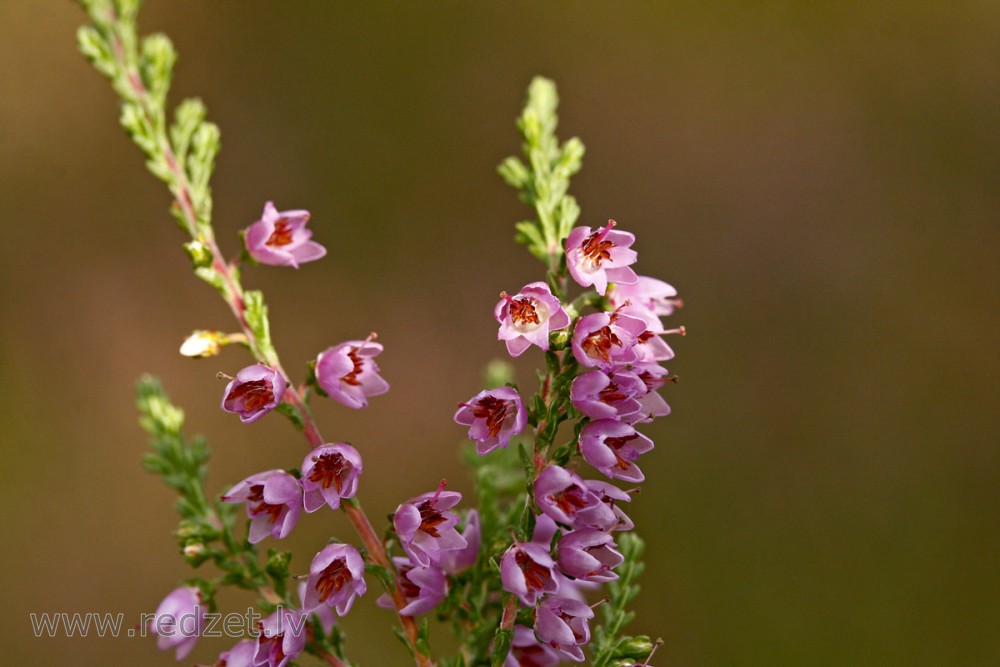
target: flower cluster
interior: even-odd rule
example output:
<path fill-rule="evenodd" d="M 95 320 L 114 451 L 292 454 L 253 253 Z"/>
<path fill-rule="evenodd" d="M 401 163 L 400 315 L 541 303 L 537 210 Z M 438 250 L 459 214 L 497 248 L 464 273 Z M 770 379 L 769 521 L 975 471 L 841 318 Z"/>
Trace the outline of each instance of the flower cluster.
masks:
<path fill-rule="evenodd" d="M 634 527 L 622 508 L 632 495 L 609 482 L 584 479 L 568 465 L 576 455 L 608 479 L 638 484 L 644 480 L 638 459 L 655 445 L 635 428 L 671 411 L 657 391 L 668 381 L 668 371 L 660 365 L 674 356 L 662 336 L 684 330 L 666 330 L 660 318 L 671 314 L 680 303 L 673 288 L 662 281 L 636 274 L 632 268 L 637 258 L 632 234 L 617 229 L 613 220 L 602 228 L 575 227 L 565 241 L 566 272 L 583 288 L 594 288 L 595 296 L 584 295 L 571 305 L 560 300 L 545 281 L 530 283 L 513 296 L 503 293 L 493 312 L 499 326 L 498 339 L 505 342 L 509 355 L 517 357 L 533 345 L 556 357 L 549 359 L 550 371 L 530 410 L 514 384 L 483 391 L 460 405 L 453 420 L 466 426 L 480 456 L 507 447 L 530 423 L 536 427 L 534 450 L 535 479 L 529 479 L 535 517 L 531 539 L 514 539 L 499 558 L 502 588 L 532 611 L 533 627 L 515 626 L 506 665 L 554 665 L 563 660 L 584 661 L 583 647 L 590 641 L 593 610 L 585 601 L 585 592 L 619 577 L 615 570 L 624 562 L 613 533 Z M 547 421 L 572 419 L 575 411 L 578 421 L 574 446 L 560 455 L 552 451 Z M 555 396 L 554 382 L 569 377 L 566 396 Z M 580 315 L 577 303 L 604 306 L 595 312 Z M 552 362 L 560 375 L 553 378 Z"/>
<path fill-rule="evenodd" d="M 245 264 L 297 268 L 326 256 L 328 250 L 314 239 L 308 210 L 279 210 L 271 201 L 241 235 L 243 248 L 234 260 L 223 258 L 212 224 L 212 174 L 221 136 L 198 99 L 187 99 L 174 110 L 165 108 L 176 53 L 165 35 L 138 35 L 135 3 L 83 0 L 92 23 L 77 32 L 81 49 L 122 97 L 121 123 L 144 153 L 149 169 L 168 185 L 196 276 L 216 288 L 237 320 L 238 332 L 197 329 L 181 344 L 180 353 L 189 358 L 214 358 L 228 346 L 245 348 L 253 359 L 227 380 L 220 407 L 250 425 L 274 411 L 289 418 L 311 447 L 300 465 L 251 473 L 219 497 L 206 491 L 208 449 L 202 440 L 184 438 L 183 411 L 171 404 L 157 381 L 147 378 L 139 385 L 139 408 L 153 448 L 143 463 L 178 493 L 180 551 L 193 567 L 210 561 L 220 572 L 190 579 L 165 597 L 151 621 L 160 647 L 185 660 L 195 645 L 219 587 L 234 586 L 257 593 L 265 616 L 252 635 L 219 655 L 216 665 L 231 667 L 284 667 L 306 652 L 330 664 L 349 664 L 336 623 L 367 593 L 366 573 L 374 574 L 387 591 L 375 603 L 395 610 L 404 643 L 417 664 L 548 666 L 567 660 L 582 662 L 587 645 L 596 666 L 648 665 L 655 649 L 647 637 L 619 637 L 640 565 L 641 540 L 626 533 L 634 527 L 623 508 L 633 493 L 615 484 L 643 482 L 640 458 L 655 446 L 638 428 L 671 411 L 657 391 L 672 379 L 662 365 L 675 355 L 663 336 L 685 332 L 662 324 L 682 304 L 670 284 L 635 273 L 635 236 L 610 221 L 603 227 L 576 226 L 581 209 L 568 190 L 570 177 L 580 169 L 584 148 L 577 138 L 561 144 L 555 136 L 557 97 L 553 82 L 534 79 L 520 123 L 526 160 L 507 158 L 499 173 L 535 211 L 535 218 L 516 225 L 519 240 L 548 267 L 545 280 L 528 283 L 515 293 L 502 292 L 492 311 L 509 357 L 520 357 L 536 347 L 545 356 L 538 392 L 525 396 L 515 382 L 496 381 L 458 405 L 454 417 L 475 444 L 476 508 L 458 509 L 463 496 L 445 485 L 399 504 L 386 531 L 378 533 L 357 498 L 363 466 L 362 450 L 321 437 L 309 403 L 318 394 L 357 410 L 389 390 L 375 359 L 384 351 L 374 335 L 333 345 L 314 356 L 304 380 L 296 384 L 284 370 L 273 342 L 263 293 L 243 288 L 241 277 Z M 290 571 L 291 553 L 268 548 L 264 563 L 256 545 L 287 538 L 302 518 L 325 508 L 342 511 L 355 527 L 361 546 L 330 539 L 309 561 L 308 571 Z M 427 624 L 413 618 L 432 611 L 454 626 L 460 653 L 438 663 L 431 657 Z M 595 590 L 608 585 L 603 628 L 593 630 Z M 240 504 L 246 511 L 246 535 L 235 533 Z M 572 301 L 567 294 L 571 279 L 585 291 Z M 608 479 L 585 479 L 585 465 Z M 555 442 L 572 430 L 569 442 Z"/>

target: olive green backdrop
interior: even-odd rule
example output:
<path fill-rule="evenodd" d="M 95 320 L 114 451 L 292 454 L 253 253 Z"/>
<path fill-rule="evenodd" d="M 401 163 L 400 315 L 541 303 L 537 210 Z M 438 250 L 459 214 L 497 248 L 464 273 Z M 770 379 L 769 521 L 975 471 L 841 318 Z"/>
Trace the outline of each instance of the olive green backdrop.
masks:
<path fill-rule="evenodd" d="M 290 370 L 332 343 L 377 331 L 387 350 L 379 360 L 393 390 L 360 414 L 327 402 L 318 411 L 326 436 L 354 442 L 367 458 L 361 496 L 375 518 L 445 477 L 458 490 L 471 490 L 456 454 L 463 432 L 450 421 L 455 403 L 478 390 L 481 366 L 502 351 L 491 312 L 497 293 L 539 278 L 541 266 L 511 242 L 514 222 L 529 214 L 493 170 L 520 145 L 513 123 L 532 75 L 551 75 L 561 87 L 563 136 L 580 135 L 589 151 L 573 187 L 589 226 L 614 218 L 639 238 L 640 271 L 673 282 L 682 291 L 688 336 L 676 342 L 679 383 L 666 391 L 675 413 L 647 429 L 658 447 L 643 460 L 648 482 L 632 512 L 651 548 L 634 630 L 666 639 L 656 665 L 988 665 L 1000 655 L 997 305 L 1000 187 L 1000 6 L 992 2 L 475 2 L 366 3 L 149 0 L 141 25 L 169 33 L 180 53 L 174 95 L 202 95 L 224 138 L 215 187 L 219 239 L 235 253 L 235 232 L 256 219 L 266 198 L 285 208 L 308 208 L 329 257 L 297 271 L 265 267 L 247 272 L 246 282 L 269 295 L 275 339 Z M 170 665 L 149 639 L 34 639 L 28 612 L 122 611 L 131 625 L 189 572 L 174 551 L 172 495 L 138 467 L 145 440 L 135 424 L 130 385 L 144 370 L 159 374 L 214 449 L 212 489 L 267 467 L 298 465 L 306 449 L 281 418 L 246 426 L 219 411 L 219 371 L 235 372 L 245 360 L 235 349 L 210 362 L 181 360 L 175 349 L 193 327 L 232 328 L 225 307 L 213 291 L 190 275 L 164 191 L 117 125 L 117 103 L 109 87 L 76 53 L 74 32 L 85 16 L 69 1 L 6 0 L 0 4 L 0 299 L 0 401 L 3 600 L 0 629 L 5 665 Z M 407 664 L 372 594 L 347 621 L 351 650 L 366 666 Z M 306 516 L 293 539 L 301 570 L 330 534 L 353 538 L 344 516 Z M 211 662 L 227 642 L 204 642 L 186 662 Z M 226 595 L 228 610 L 247 600 Z"/>

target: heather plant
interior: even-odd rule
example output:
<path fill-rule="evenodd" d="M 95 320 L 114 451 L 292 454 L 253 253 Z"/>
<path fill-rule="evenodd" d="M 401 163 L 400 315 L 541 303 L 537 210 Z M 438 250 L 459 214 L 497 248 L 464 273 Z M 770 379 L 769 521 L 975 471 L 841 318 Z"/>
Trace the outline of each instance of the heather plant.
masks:
<path fill-rule="evenodd" d="M 263 619 L 254 634 L 208 662 L 215 665 L 284 667 L 312 657 L 333 666 L 354 664 L 338 621 L 366 596 L 369 584 L 383 591 L 375 603 L 396 613 L 396 633 L 419 667 L 540 666 L 588 660 L 595 667 L 648 665 L 656 646 L 648 637 L 624 635 L 642 571 L 643 546 L 625 509 L 644 477 L 639 461 L 655 444 L 637 428 L 670 412 L 658 391 L 673 379 L 661 364 L 674 356 L 663 336 L 685 331 L 666 328 L 661 320 L 681 305 L 669 284 L 636 273 L 635 237 L 612 220 L 597 227 L 579 225 L 580 208 L 568 191 L 571 177 L 580 169 L 585 147 L 578 139 L 557 140 L 556 86 L 542 77 L 532 81 L 518 125 L 525 155 L 504 159 L 498 172 L 532 210 L 530 219 L 516 224 L 517 238 L 545 267 L 518 291 L 501 291 L 492 311 L 508 355 L 535 354 L 540 362 L 537 388 L 516 384 L 509 364 L 494 361 L 486 370 L 484 390 L 458 403 L 454 421 L 467 429 L 466 459 L 475 483 L 475 499 L 429 481 L 428 492 L 399 503 L 388 525 L 376 530 L 357 497 L 365 487 L 364 448 L 324 438 L 309 408 L 313 400 L 332 399 L 353 410 L 390 391 L 375 359 L 384 351 L 374 334 L 333 345 L 318 353 L 298 382 L 284 369 L 271 335 L 264 293 L 243 287 L 242 269 L 258 264 L 292 268 L 325 257 L 321 229 L 314 240 L 307 210 L 281 210 L 270 201 L 244 231 L 237 259 L 226 260 L 213 232 L 210 180 L 221 136 L 198 99 L 185 100 L 168 114 L 167 96 L 176 55 L 168 37 L 156 34 L 140 38 L 136 28 L 139 0 L 81 0 L 93 23 L 79 30 L 80 49 L 121 97 L 121 124 L 144 154 L 149 170 L 167 185 L 174 199 L 171 211 L 185 234 L 194 274 L 218 291 L 236 319 L 237 332 L 194 331 L 179 350 L 188 357 L 214 357 L 231 345 L 246 359 L 222 392 L 220 410 L 237 415 L 246 428 L 276 412 L 302 433 L 309 450 L 303 459 L 289 458 L 287 468 L 258 472 L 215 494 L 205 489 L 208 450 L 204 439 L 183 434 L 184 415 L 154 378 L 141 378 L 137 388 L 138 407 L 151 444 L 144 466 L 177 492 L 179 552 L 198 572 L 163 598 L 153 621 L 159 647 L 184 660 L 195 647 L 204 613 L 216 610 L 216 592 L 227 585 L 256 592 Z M 304 513 L 344 511 L 356 531 L 357 543 L 329 540 L 303 565 L 292 566 L 292 554 L 279 548 Z M 452 627 L 458 648 L 454 656 L 434 655 L 427 618 L 432 616 Z"/>

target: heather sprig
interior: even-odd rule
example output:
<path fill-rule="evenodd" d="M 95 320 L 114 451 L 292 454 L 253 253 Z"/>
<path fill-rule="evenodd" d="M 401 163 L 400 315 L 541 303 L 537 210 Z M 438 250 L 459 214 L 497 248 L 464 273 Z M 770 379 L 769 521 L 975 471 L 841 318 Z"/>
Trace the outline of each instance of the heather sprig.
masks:
<path fill-rule="evenodd" d="M 220 144 L 218 127 L 205 120 L 206 110 L 199 100 L 187 100 L 177 107 L 172 125 L 168 120 L 167 98 L 177 54 L 166 35 L 139 37 L 137 22 L 140 0 L 79 0 L 93 22 L 77 31 L 80 50 L 108 80 L 121 98 L 121 123 L 146 157 L 146 165 L 153 174 L 166 183 L 174 199 L 172 213 L 191 239 L 184 246 L 192 261 L 195 274 L 215 288 L 225 300 L 242 330 L 236 337 L 246 344 L 258 366 L 273 378 L 266 401 L 255 386 L 234 397 L 228 387 L 223 406 L 239 413 L 244 422 L 251 422 L 275 407 L 302 430 L 311 448 L 326 444 L 313 420 L 302 390 L 289 385 L 280 397 L 276 387 L 287 379 L 271 337 L 267 306 L 261 291 L 243 289 L 239 261 L 248 258 L 291 266 L 320 257 L 318 247 L 303 230 L 308 211 L 287 211 L 281 214 L 269 204 L 260 223 L 241 236 L 246 244 L 235 260 L 226 260 L 217 244 L 211 221 L 212 201 L 209 183 Z M 383 579 L 396 609 L 406 643 L 419 666 L 432 666 L 426 643 L 412 617 L 400 612 L 407 604 L 397 572 L 357 498 L 349 498 L 340 505 L 356 529 L 371 563 L 388 571 Z M 263 490 L 247 488 L 247 510 L 265 518 L 274 506 Z M 287 557 L 275 556 L 273 571 L 287 573 Z M 364 386 L 362 396 L 381 393 L 385 388 Z M 351 386 L 356 374 L 350 370 L 341 380 Z M 242 578 L 234 576 L 219 583 L 246 584 Z M 196 473 L 188 468 L 175 471 L 182 476 Z M 258 640 L 258 656 L 263 639 Z"/>
<path fill-rule="evenodd" d="M 196 275 L 219 291 L 239 324 L 237 333 L 197 330 L 181 346 L 182 355 L 193 358 L 215 357 L 227 344 L 238 343 L 250 352 L 251 362 L 230 376 L 220 406 L 249 426 L 274 411 L 284 415 L 303 434 L 311 451 L 299 466 L 253 473 L 210 500 L 204 488 L 208 450 L 202 438 L 184 439 L 182 414 L 155 380 L 144 378 L 138 386 L 138 407 L 153 448 L 144 465 L 178 492 L 180 548 L 192 567 L 212 560 L 220 574 L 189 579 L 163 599 L 158 615 L 213 605 L 216 588 L 231 585 L 257 591 L 266 617 L 255 640 L 241 642 L 219 657 L 224 662 L 282 667 L 304 652 L 333 665 L 350 665 L 336 616 L 346 615 L 368 589 L 367 575 L 377 578 L 387 591 L 376 603 L 395 610 L 400 627 L 394 629 L 419 667 L 432 667 L 427 613 L 449 622 L 460 645 L 456 656 L 440 660 L 442 667 L 512 667 L 584 660 L 587 650 L 595 667 L 623 667 L 650 660 L 654 647 L 647 637 L 620 634 L 635 614 L 627 609 L 637 594 L 643 546 L 622 506 L 636 491 L 584 476 L 588 470 L 631 485 L 646 479 L 636 461 L 655 446 L 637 427 L 670 413 L 658 390 L 673 379 L 660 364 L 675 355 L 661 336 L 686 333 L 683 327 L 667 330 L 661 320 L 682 305 L 672 285 L 634 272 L 636 237 L 611 220 L 601 227 L 575 226 L 581 210 L 568 191 L 571 176 L 580 169 L 584 148 L 577 138 L 561 144 L 556 136 L 558 99 L 554 83 L 541 77 L 532 81 L 518 125 L 525 158 L 506 158 L 498 172 L 534 210 L 534 219 L 516 224 L 518 241 L 545 263 L 545 281 L 528 282 L 517 293 L 502 292 L 492 312 L 509 356 L 541 355 L 535 393 L 518 387 L 510 364 L 496 361 L 488 366 L 483 390 L 458 405 L 454 420 L 468 429 L 467 459 L 474 477 L 476 506 L 470 509 L 446 482 L 399 504 L 380 536 L 358 501 L 365 448 L 324 440 L 308 406 L 314 394 L 359 410 L 390 389 L 374 359 L 384 351 L 375 334 L 331 346 L 316 355 L 301 383 L 292 382 L 277 354 L 263 292 L 242 287 L 242 266 L 296 267 L 324 257 L 327 249 L 312 238 L 309 210 L 280 210 L 268 200 L 261 218 L 240 233 L 241 249 L 233 260 L 225 259 L 214 237 L 210 183 L 220 136 L 198 100 L 184 100 L 169 123 L 167 100 L 176 54 L 165 35 L 139 38 L 136 23 L 139 0 L 80 0 L 94 23 L 79 31 L 80 48 L 122 97 L 121 123 L 145 155 L 148 169 L 167 184 L 174 198 L 172 212 L 190 238 L 184 245 Z M 262 560 L 256 544 L 288 537 L 304 513 L 343 510 L 357 531 L 360 547 L 332 539 L 311 560 L 307 573 L 291 573 L 291 553 L 270 548 Z M 195 639 L 160 637 L 160 646 L 186 657 Z M 236 538 L 237 504 L 246 508 L 246 537 Z M 573 283 L 584 290 L 571 297 Z"/>

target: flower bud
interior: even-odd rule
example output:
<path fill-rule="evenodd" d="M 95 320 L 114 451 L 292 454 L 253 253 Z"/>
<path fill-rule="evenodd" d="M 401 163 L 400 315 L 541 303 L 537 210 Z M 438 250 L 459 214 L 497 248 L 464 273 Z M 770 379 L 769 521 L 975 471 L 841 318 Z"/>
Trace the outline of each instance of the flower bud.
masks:
<path fill-rule="evenodd" d="M 185 340 L 181 346 L 179 351 L 181 355 L 191 358 L 204 358 L 216 356 L 220 353 L 221 347 L 228 342 L 226 335 L 222 332 L 209 330 L 196 330 L 189 336 Z"/>
<path fill-rule="evenodd" d="M 207 244 L 200 240 L 193 240 L 184 244 L 184 249 L 188 254 L 196 268 L 202 268 L 210 266 L 213 261 L 213 256 L 211 250 Z"/>

